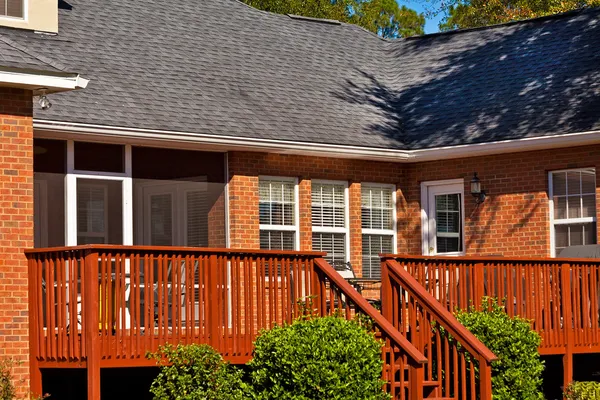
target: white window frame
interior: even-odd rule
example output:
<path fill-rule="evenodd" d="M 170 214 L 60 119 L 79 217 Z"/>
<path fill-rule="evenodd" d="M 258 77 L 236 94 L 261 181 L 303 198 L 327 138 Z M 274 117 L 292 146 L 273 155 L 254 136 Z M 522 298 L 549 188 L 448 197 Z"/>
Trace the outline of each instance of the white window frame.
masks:
<path fill-rule="evenodd" d="M 316 233 L 341 233 L 345 235 L 345 259 L 350 262 L 350 236 L 349 205 L 349 186 L 348 181 L 328 180 L 312 180 L 311 185 L 311 211 L 312 209 L 312 190 L 313 184 L 319 184 L 342 185 L 344 188 L 344 201 L 345 205 L 344 210 L 344 218 L 345 220 L 343 228 L 333 227 L 324 227 L 312 225 L 312 215 L 311 218 L 311 222 L 312 232 Z M 312 233 L 311 234 L 311 244 L 312 242 Z"/>
<path fill-rule="evenodd" d="M 283 177 L 267 175 L 259 175 L 259 186 L 261 180 L 266 181 L 272 181 L 289 182 L 294 184 L 294 225 L 259 224 L 259 235 L 261 231 L 283 231 L 294 232 L 294 250 L 298 251 L 300 248 L 299 209 L 299 187 L 298 178 L 290 177 Z M 259 206 L 260 204 L 260 192 L 259 194 Z"/>
<path fill-rule="evenodd" d="M 392 236 L 392 250 L 394 254 L 397 254 L 397 187 L 393 184 L 386 184 L 365 182 L 361 184 L 361 210 L 362 208 L 362 191 L 363 187 L 368 187 L 390 189 L 392 193 L 392 229 L 380 229 L 362 228 L 362 220 L 361 223 L 361 242 L 362 240 L 362 235 Z M 364 265 L 363 267 L 363 276 L 364 274 Z"/>
<path fill-rule="evenodd" d="M 29 3 L 28 5 L 29 0 L 23 0 L 23 5 L 22 3 L 23 11 L 23 17 L 17 17 L 5 15 L 0 15 L 0 19 L 15 21 L 21 21 L 28 22 L 28 13 L 29 15 L 28 9 Z"/>
<path fill-rule="evenodd" d="M 429 181 L 421 183 L 421 222 L 422 244 L 422 255 L 429 255 L 458 256 L 464 256 L 466 251 L 465 245 L 466 243 L 465 236 L 465 220 L 464 205 L 465 201 L 464 190 L 464 179 L 449 179 L 447 180 Z M 462 251 L 458 252 L 438 253 L 437 248 L 435 241 L 435 234 L 433 224 L 435 220 L 435 216 L 429 219 L 429 212 L 431 208 L 429 192 L 431 188 L 445 188 L 447 189 L 437 194 L 461 194 L 461 221 Z M 433 247 L 433 251 L 429 250 Z"/>
<path fill-rule="evenodd" d="M 133 245 L 133 210 L 132 153 L 132 147 L 128 144 L 124 144 L 124 173 L 118 173 L 78 170 L 75 169 L 74 140 L 67 140 L 67 173 L 65 177 L 65 219 L 66 217 L 65 242 L 66 246 L 77 246 L 77 180 L 80 179 L 104 181 L 110 180 L 122 182 L 122 231 L 123 245 Z"/>
<path fill-rule="evenodd" d="M 588 167 L 586 168 L 574 168 L 548 171 L 548 187 L 549 209 L 549 215 L 550 247 L 551 257 L 556 257 L 555 236 L 555 225 L 572 225 L 584 223 L 590 223 L 597 222 L 597 217 L 587 217 L 559 219 L 554 219 L 554 194 L 553 181 L 552 177 L 554 173 L 578 172 L 585 170 L 593 170 L 595 175 L 597 170 L 593 167 Z M 596 188 L 594 193 L 596 206 L 595 209 L 597 216 L 597 201 Z M 596 231 L 596 241 L 598 241 L 598 235 Z"/>

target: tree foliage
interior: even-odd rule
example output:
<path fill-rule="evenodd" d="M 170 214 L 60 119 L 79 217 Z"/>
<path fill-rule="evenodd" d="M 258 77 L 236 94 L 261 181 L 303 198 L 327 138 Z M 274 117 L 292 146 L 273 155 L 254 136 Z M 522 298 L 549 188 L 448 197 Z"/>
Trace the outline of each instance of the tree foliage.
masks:
<path fill-rule="evenodd" d="M 404 6 L 399 6 L 395 0 L 242 0 L 247 4 L 259 9 L 280 14 L 293 14 L 316 18 L 331 19 L 358 25 L 385 38 L 394 38 L 420 35 L 424 33 L 425 16 Z"/>
<path fill-rule="evenodd" d="M 592 382 L 572 382 L 566 389 L 564 395 L 564 399 L 575 400 L 596 400 L 600 399 L 600 383 L 591 381 Z"/>
<path fill-rule="evenodd" d="M 443 6 L 444 11 L 446 11 L 447 17 L 439 24 L 442 31 L 457 29 L 470 28 L 485 26 L 513 21 L 545 16 L 555 14 L 585 7 L 600 6 L 600 0 L 455 0 Z"/>

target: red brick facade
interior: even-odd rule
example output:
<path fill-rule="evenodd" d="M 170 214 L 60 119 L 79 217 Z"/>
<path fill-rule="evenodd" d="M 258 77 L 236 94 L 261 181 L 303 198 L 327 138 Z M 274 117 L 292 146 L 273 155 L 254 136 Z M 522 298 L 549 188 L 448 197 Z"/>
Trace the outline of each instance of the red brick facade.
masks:
<path fill-rule="evenodd" d="M 10 358 L 24 362 L 12 371 L 22 394 L 27 390 L 29 376 L 28 355 L 29 351 L 27 263 L 23 253 L 24 249 L 33 247 L 34 232 L 33 227 L 33 136 L 32 113 L 32 95 L 30 91 L 0 88 L 0 215 L 0 359 Z"/>
<path fill-rule="evenodd" d="M 349 183 L 351 261 L 357 270 L 361 271 L 361 182 L 396 184 L 397 190 L 398 252 L 421 255 L 421 182 L 462 178 L 465 186 L 465 249 L 467 254 L 479 254 L 513 256 L 550 256 L 550 233 L 548 201 L 548 171 L 570 168 L 595 167 L 600 163 L 600 145 L 563 149 L 558 149 L 409 164 L 374 162 L 369 161 L 258 153 L 233 152 L 229 154 L 231 247 L 258 247 L 259 224 L 258 219 L 258 175 L 298 177 L 299 181 L 300 234 L 301 250 L 311 250 L 311 180 L 316 179 L 341 180 Z M 478 207 L 470 194 L 470 180 L 477 171 L 483 187 L 488 193 L 486 201 Z"/>

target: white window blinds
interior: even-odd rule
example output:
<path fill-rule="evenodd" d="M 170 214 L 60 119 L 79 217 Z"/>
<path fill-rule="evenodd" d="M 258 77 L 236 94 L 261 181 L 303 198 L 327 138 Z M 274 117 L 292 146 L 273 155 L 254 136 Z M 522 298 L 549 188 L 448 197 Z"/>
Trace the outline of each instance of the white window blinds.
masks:
<path fill-rule="evenodd" d="M 297 217 L 296 184 L 295 179 L 275 178 L 260 178 L 259 183 L 259 209 L 260 231 L 260 248 L 266 250 L 292 250 L 296 249 L 296 241 L 298 233 Z"/>
<path fill-rule="evenodd" d="M 361 209 L 362 231 L 362 264 L 363 278 L 375 279 L 379 279 L 381 275 L 379 253 L 395 253 L 395 248 L 394 244 L 395 236 L 395 215 L 394 188 L 390 186 L 371 185 L 363 184 L 361 188 Z"/>
<path fill-rule="evenodd" d="M 346 201 L 345 194 L 346 186 L 341 184 L 337 184 L 317 183 L 313 182 L 312 187 L 312 223 L 313 227 L 318 227 L 345 228 Z"/>
<path fill-rule="evenodd" d="M 565 247 L 579 245 L 595 244 L 597 240 L 596 225 L 596 182 L 595 169 L 585 169 L 550 172 L 550 198 L 552 202 L 551 210 L 554 240 L 552 244 L 552 254 L 558 256 Z"/>
<path fill-rule="evenodd" d="M 348 261 L 348 226 L 347 215 L 348 211 L 347 190 L 347 184 L 343 183 L 336 183 L 312 181 L 312 226 L 313 232 L 312 239 L 314 251 L 322 251 L 327 253 L 326 260 L 330 263 L 343 263 Z"/>

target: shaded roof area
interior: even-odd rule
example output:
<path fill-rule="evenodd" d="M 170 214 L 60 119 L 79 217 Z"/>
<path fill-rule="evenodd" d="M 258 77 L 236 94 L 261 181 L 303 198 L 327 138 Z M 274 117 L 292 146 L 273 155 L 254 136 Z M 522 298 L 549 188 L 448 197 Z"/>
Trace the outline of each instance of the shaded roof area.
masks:
<path fill-rule="evenodd" d="M 52 95 L 53 107 L 47 111 L 35 110 L 37 119 L 204 134 L 401 149 L 415 149 L 586 131 L 600 128 L 600 10 L 590 10 L 490 28 L 391 41 L 385 41 L 357 26 L 299 19 L 257 11 L 235 0 L 179 0 L 168 2 L 94 0 L 59 1 L 59 35 L 53 36 L 0 28 L 0 34 L 27 48 L 28 52 L 51 59 L 91 80 L 85 90 Z"/>

